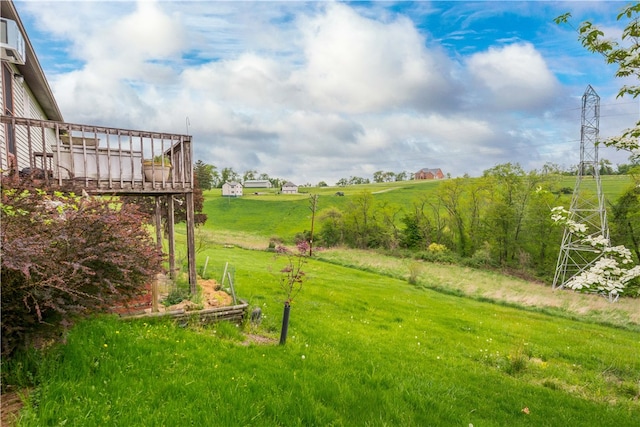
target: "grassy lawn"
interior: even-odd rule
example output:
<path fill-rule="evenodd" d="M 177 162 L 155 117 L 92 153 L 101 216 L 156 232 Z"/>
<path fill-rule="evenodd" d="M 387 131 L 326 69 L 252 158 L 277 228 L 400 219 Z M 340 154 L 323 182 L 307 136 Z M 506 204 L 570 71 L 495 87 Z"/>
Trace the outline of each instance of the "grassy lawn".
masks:
<path fill-rule="evenodd" d="M 306 265 L 309 280 L 293 305 L 289 337 L 286 346 L 276 346 L 282 311 L 282 299 L 274 272 L 279 268 L 271 253 L 227 247 L 211 243 L 198 256 L 199 261 L 208 256 L 213 267 L 220 268 L 226 261 L 235 267 L 236 292 L 265 314 L 261 326 L 220 324 L 215 327 L 177 325 L 161 321 L 126 321 L 105 317 L 81 323 L 69 333 L 66 345 L 55 348 L 42 363 L 41 385 L 22 414 L 19 426 L 66 425 L 90 426 L 119 425 L 123 426 L 242 425 L 277 426 L 424 426 L 428 425 L 493 426 L 633 426 L 640 417 L 640 332 L 602 325 L 467 298 L 426 288 L 429 283 L 462 283 L 464 277 L 473 278 L 473 272 L 451 267 L 449 272 L 425 271 L 417 287 L 400 279 L 400 267 L 371 258 L 371 265 L 348 268 L 336 263 L 352 264 L 364 254 L 328 253 Z M 256 343 L 245 337 L 250 334 L 271 338 L 269 343 Z M 530 296 L 538 295 L 536 286 L 531 284 Z"/>
<path fill-rule="evenodd" d="M 412 274 L 417 285 L 455 295 L 461 295 L 482 301 L 489 301 L 558 315 L 633 330 L 640 332 L 640 304 L 637 299 L 623 298 L 614 304 L 610 303 L 601 296 L 593 294 L 584 294 L 567 290 L 554 290 L 548 285 L 536 283 L 505 275 L 498 272 L 441 264 L 401 259 L 380 254 L 371 251 L 335 248 L 315 253 L 318 259 L 336 264 L 373 272 L 391 277 L 408 280 Z"/>
<path fill-rule="evenodd" d="M 262 191 L 237 199 L 221 198 L 219 189 L 205 192 L 205 211 L 211 220 L 196 233 L 199 271 L 208 258 L 208 276 L 219 278 L 227 261 L 235 272 L 236 293 L 253 307 L 260 307 L 264 316 L 261 324 L 202 326 L 195 320 L 184 326 L 161 320 L 124 321 L 108 316 L 81 322 L 69 332 L 65 344 L 52 347 L 44 356 L 35 352 L 23 362 L 39 365 L 38 387 L 31 392 L 17 425 L 127 426 L 238 425 L 281 426 L 422 426 L 430 425 L 493 426 L 636 426 L 640 417 L 640 307 L 637 300 L 623 299 L 613 305 L 597 296 L 562 291 L 488 271 L 387 257 L 374 252 L 338 248 L 319 252 L 305 269 L 310 279 L 293 305 L 288 342 L 278 347 L 283 295 L 278 287 L 277 272 L 282 266 L 266 248 L 271 237 L 289 239 L 310 226 L 309 194 L 285 195 Z M 369 190 L 378 201 L 406 206 L 437 188 L 438 182 L 406 182 L 344 187 L 311 188 L 307 190 L 320 195 L 319 211 L 331 207 L 346 209 L 351 197 Z M 629 184 L 629 177 L 603 177 L 603 188 L 609 199 L 619 196 Z M 576 178 L 566 176 L 566 185 L 572 188 Z M 184 227 L 178 227 L 178 240 L 184 240 Z M 343 190 L 345 198 L 334 195 Z"/>
<path fill-rule="evenodd" d="M 276 189 L 257 189 L 258 195 L 246 190 L 244 197 L 234 198 L 222 197 L 220 188 L 204 192 L 204 211 L 208 216 L 207 229 L 219 232 L 232 232 L 249 233 L 267 238 L 278 237 L 286 241 L 291 241 L 296 233 L 310 229 L 311 213 L 309 207 L 309 194 L 319 194 L 318 209 L 319 216 L 326 209 L 334 207 L 343 211 L 347 209 L 352 197 L 367 191 L 371 192 L 377 202 L 401 207 L 409 212 L 413 203 L 426 195 L 433 193 L 442 181 L 404 181 L 397 182 L 356 185 L 344 187 L 321 187 L 301 188 L 305 193 L 294 195 L 277 194 Z M 602 176 L 602 187 L 608 201 L 613 202 L 631 185 L 631 178 L 627 176 Z M 564 176 L 560 178 L 559 186 L 573 189 L 576 179 L 572 176 Z M 571 196 L 564 195 L 561 202 L 568 208 Z M 589 189 L 592 183 L 587 177 L 583 185 L 583 189 Z M 335 196 L 336 191 L 344 192 L 344 197 Z M 595 182 L 592 186 L 595 192 Z"/>

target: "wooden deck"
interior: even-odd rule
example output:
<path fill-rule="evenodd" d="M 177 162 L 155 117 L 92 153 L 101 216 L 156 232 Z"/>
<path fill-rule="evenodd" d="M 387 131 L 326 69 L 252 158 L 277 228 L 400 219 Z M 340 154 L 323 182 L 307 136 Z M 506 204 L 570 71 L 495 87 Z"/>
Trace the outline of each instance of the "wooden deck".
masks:
<path fill-rule="evenodd" d="M 193 161 L 191 137 L 186 135 L 122 129 L 48 121 L 0 115 L 2 143 L 0 154 L 0 168 L 4 174 L 11 173 L 30 175 L 43 180 L 49 185 L 62 188 L 71 187 L 80 187 L 91 194 L 132 194 L 143 195 L 182 194 L 193 192 Z M 171 175 L 145 174 L 143 163 L 160 158 L 163 164 L 150 167 L 155 170 L 166 164 L 171 164 Z"/>
<path fill-rule="evenodd" d="M 175 271 L 174 205 L 174 195 L 183 195 L 186 206 L 188 268 L 192 294 L 196 292 L 196 281 L 193 190 L 193 157 L 191 136 L 187 135 L 85 125 L 0 115 L 0 176 L 17 175 L 32 178 L 42 183 L 42 187 L 78 192 L 83 191 L 91 195 L 125 195 L 154 196 L 156 200 L 156 230 L 158 246 L 162 247 L 160 227 L 160 199 L 166 197 L 168 208 L 166 219 L 169 230 L 169 268 L 171 272 Z M 150 171 L 145 171 L 146 163 L 156 158 L 161 162 L 153 164 Z M 170 165 L 170 173 L 160 174 L 160 169 Z"/>

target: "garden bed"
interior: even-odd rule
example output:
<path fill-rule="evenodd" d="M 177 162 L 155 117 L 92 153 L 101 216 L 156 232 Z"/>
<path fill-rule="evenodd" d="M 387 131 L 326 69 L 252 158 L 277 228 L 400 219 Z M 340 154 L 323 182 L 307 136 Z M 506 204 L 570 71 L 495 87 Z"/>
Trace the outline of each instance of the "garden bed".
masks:
<path fill-rule="evenodd" d="M 164 310 L 156 312 L 146 312 L 142 314 L 121 314 L 122 319 L 135 319 L 146 318 L 169 317 L 179 320 L 186 320 L 198 317 L 201 323 L 213 322 L 222 320 L 242 322 L 247 312 L 248 304 L 246 301 L 240 301 L 240 303 L 235 305 L 191 310 L 187 310 L 183 308 L 172 310 Z"/>
<path fill-rule="evenodd" d="M 170 317 L 176 319 L 188 319 L 196 317 L 203 323 L 221 320 L 240 322 L 244 319 L 248 308 L 248 303 L 242 300 L 234 302 L 232 296 L 219 288 L 219 284 L 214 280 L 199 280 L 198 285 L 201 290 L 200 294 L 196 301 L 185 299 L 175 304 L 169 305 L 158 304 L 158 311 L 153 311 L 150 297 L 144 306 L 139 305 L 133 310 L 118 313 L 122 318 L 131 319 L 155 317 Z M 169 294 L 168 289 L 161 289 L 160 301 L 166 299 Z"/>

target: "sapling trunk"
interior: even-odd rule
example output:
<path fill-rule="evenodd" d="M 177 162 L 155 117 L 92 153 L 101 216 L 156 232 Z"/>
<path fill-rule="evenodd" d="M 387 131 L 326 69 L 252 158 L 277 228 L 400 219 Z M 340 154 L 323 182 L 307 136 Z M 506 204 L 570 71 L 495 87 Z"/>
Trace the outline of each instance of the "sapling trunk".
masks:
<path fill-rule="evenodd" d="M 282 324 L 280 339 L 279 345 L 283 345 L 287 342 L 286 341 L 288 330 L 290 311 L 291 307 L 289 302 L 288 301 L 284 303 L 284 308 Z"/>

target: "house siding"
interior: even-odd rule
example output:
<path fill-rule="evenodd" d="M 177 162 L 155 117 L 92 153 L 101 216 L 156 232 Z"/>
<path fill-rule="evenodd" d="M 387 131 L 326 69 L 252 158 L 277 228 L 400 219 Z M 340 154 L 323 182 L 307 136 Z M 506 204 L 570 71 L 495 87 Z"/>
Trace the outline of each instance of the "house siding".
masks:
<path fill-rule="evenodd" d="M 437 168 L 438 169 L 430 169 L 424 168 L 414 174 L 414 180 L 420 180 L 443 179 L 444 175 L 441 169 Z"/>
<path fill-rule="evenodd" d="M 6 140 L 6 126 L 1 124 L 0 125 L 0 170 L 3 170 L 7 168 L 7 164 L 3 164 L 2 161 L 6 158 L 5 154 L 7 149 Z M 4 115 L 5 110 L 4 89 L 4 63 L 0 63 L 0 114 Z"/>
<path fill-rule="evenodd" d="M 272 185 L 270 181 L 266 180 L 248 180 L 244 182 L 243 187 L 246 188 L 272 188 Z"/>
<path fill-rule="evenodd" d="M 51 145 L 56 141 L 55 132 L 51 129 L 32 131 L 28 127 L 22 126 L 17 126 L 14 131 L 16 147 L 18 147 L 17 166 L 19 170 L 32 167 L 41 167 L 42 157 L 35 158 L 34 153 L 42 153 L 50 150 Z M 20 117 L 47 120 L 46 115 L 25 81 L 19 81 L 15 76 L 18 72 L 14 65 L 7 63 L 2 66 L 7 66 L 14 77 L 12 78 L 13 112 L 13 117 Z M 7 149 L 7 135 L 6 130 L 7 126 L 0 125 L 0 149 L 4 153 Z M 4 112 L 4 90 L 0 90 L 1 94 L 2 112 Z M 8 165 L 0 165 L 5 169 Z M 4 82 L 2 82 L 2 88 L 4 88 Z"/>
<path fill-rule="evenodd" d="M 239 183 L 233 182 L 231 183 L 227 183 L 223 184 L 222 189 L 222 196 L 237 197 L 239 197 L 243 195 L 243 187 Z"/>
<path fill-rule="evenodd" d="M 284 194 L 297 194 L 298 192 L 298 186 L 293 183 L 294 182 L 288 181 L 281 187 L 281 192 Z"/>

